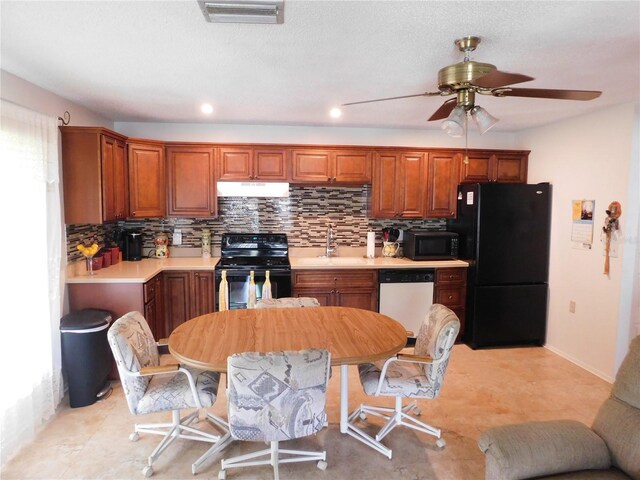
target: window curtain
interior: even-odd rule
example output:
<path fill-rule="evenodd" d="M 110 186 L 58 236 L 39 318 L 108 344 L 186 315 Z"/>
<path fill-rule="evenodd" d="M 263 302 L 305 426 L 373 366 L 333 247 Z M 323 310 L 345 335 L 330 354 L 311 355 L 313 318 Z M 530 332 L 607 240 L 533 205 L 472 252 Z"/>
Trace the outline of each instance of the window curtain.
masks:
<path fill-rule="evenodd" d="M 0 203 L 2 224 L 0 246 L 1 264 L 6 287 L 2 288 L 0 335 L 0 363 L 2 371 L 2 391 L 0 398 L 1 465 L 16 454 L 22 446 L 34 439 L 39 430 L 54 413 L 63 395 L 59 324 L 62 311 L 61 292 L 62 273 L 61 250 L 63 234 L 59 180 L 58 137 L 57 118 L 46 116 L 1 99 L 0 108 L 1 127 L 0 140 Z"/>

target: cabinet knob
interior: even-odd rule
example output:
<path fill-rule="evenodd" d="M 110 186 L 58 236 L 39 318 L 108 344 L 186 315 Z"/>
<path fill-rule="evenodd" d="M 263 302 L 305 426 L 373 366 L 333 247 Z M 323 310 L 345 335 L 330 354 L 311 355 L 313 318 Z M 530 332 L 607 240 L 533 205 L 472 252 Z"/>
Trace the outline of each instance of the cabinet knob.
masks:
<path fill-rule="evenodd" d="M 449 300 L 453 299 L 453 297 L 454 296 L 450 295 L 448 297 Z"/>
<path fill-rule="evenodd" d="M 195 277 L 199 277 L 199 273 L 195 273 Z"/>
<path fill-rule="evenodd" d="M 250 174 L 249 179 L 254 179 L 254 177 L 255 176 L 251 175 Z"/>
<path fill-rule="evenodd" d="M 449 275 L 449 279 L 453 279 L 454 277 L 454 275 Z"/>
<path fill-rule="evenodd" d="M 332 177 L 334 178 L 331 180 L 335 182 L 337 180 L 336 177 Z"/>
<path fill-rule="evenodd" d="M 330 182 L 331 182 L 331 177 L 327 177 L 327 181 Z"/>

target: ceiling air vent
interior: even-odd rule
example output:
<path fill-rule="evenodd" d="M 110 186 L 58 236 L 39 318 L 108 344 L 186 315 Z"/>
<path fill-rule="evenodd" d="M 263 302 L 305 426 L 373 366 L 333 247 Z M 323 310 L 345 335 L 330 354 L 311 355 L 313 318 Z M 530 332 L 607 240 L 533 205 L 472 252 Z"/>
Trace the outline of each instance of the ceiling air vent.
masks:
<path fill-rule="evenodd" d="M 284 20 L 284 0 L 197 0 L 207 21 L 214 23 L 242 23 L 265 24 L 281 24 Z"/>

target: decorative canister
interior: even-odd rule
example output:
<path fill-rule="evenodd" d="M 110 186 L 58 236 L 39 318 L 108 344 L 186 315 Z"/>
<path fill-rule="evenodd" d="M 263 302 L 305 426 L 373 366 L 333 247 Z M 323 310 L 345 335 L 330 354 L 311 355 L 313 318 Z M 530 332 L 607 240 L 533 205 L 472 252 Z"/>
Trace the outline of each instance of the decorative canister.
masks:
<path fill-rule="evenodd" d="M 211 256 L 211 234 L 209 229 L 203 229 L 202 232 L 202 257 L 205 258 L 210 258 Z"/>
<path fill-rule="evenodd" d="M 395 257 L 398 251 L 399 247 L 399 243 L 397 242 L 383 242 L 382 255 L 385 257 Z"/>

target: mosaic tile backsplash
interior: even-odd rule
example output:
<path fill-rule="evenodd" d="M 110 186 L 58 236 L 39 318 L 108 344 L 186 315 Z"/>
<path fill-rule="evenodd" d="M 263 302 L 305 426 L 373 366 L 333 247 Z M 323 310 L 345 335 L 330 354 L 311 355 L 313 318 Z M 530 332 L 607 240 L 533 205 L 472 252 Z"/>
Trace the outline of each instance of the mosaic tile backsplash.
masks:
<path fill-rule="evenodd" d="M 83 257 L 75 247 L 80 243 L 90 244 L 94 242 L 103 245 L 114 242 L 119 229 L 143 231 L 145 250 L 153 248 L 153 239 L 156 233 L 163 232 L 168 233 L 171 245 L 174 228 L 180 228 L 182 232 L 182 247 L 201 247 L 201 229 L 206 228 L 211 230 L 213 247 L 220 246 L 222 234 L 229 232 L 270 232 L 287 233 L 290 247 L 321 247 L 325 246 L 327 223 L 332 222 L 337 230 L 337 246 L 366 247 L 366 232 L 370 230 L 377 232 L 378 247 L 382 245 L 381 230 L 385 227 L 392 227 L 404 230 L 410 228 L 441 230 L 446 229 L 446 220 L 440 219 L 413 220 L 391 219 L 375 219 L 367 217 L 368 199 L 371 193 L 369 186 L 349 188 L 309 187 L 290 186 L 289 198 L 226 197 L 218 199 L 218 217 L 213 219 L 193 218 L 169 218 L 125 221 L 104 225 L 67 225 L 67 249 L 68 261 L 74 261 Z"/>

